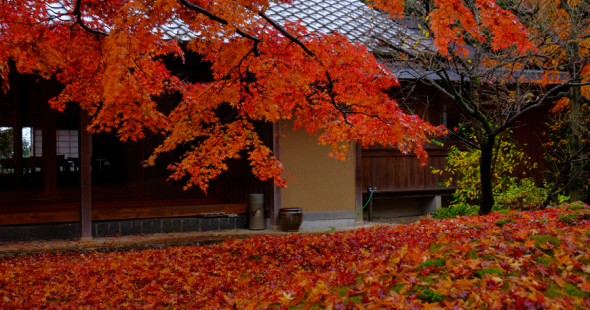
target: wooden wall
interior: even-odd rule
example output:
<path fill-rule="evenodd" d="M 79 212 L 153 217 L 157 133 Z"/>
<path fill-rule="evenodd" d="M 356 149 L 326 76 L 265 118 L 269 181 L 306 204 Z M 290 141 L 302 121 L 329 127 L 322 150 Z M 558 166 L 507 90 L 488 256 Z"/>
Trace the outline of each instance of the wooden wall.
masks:
<path fill-rule="evenodd" d="M 446 167 L 446 150 L 442 148 L 428 148 L 427 151 L 429 156 L 426 166 L 421 166 L 416 156 L 412 154 L 405 155 L 395 149 L 374 147 L 374 148 L 362 150 L 362 185 L 363 193 L 367 193 L 367 186 L 375 187 L 376 185 L 379 194 L 392 193 L 406 194 L 396 196 L 415 197 L 425 195 L 432 195 L 432 193 L 437 192 L 444 194 L 454 191 L 455 187 L 448 188 L 437 185 L 451 176 L 446 172 L 441 175 L 431 173 L 431 166 L 440 169 Z"/>

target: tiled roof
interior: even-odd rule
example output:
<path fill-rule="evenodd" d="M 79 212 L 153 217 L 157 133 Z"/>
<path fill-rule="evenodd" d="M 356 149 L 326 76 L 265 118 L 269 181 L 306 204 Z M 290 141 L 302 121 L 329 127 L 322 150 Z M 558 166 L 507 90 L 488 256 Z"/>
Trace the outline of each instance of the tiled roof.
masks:
<path fill-rule="evenodd" d="M 348 37 L 349 41 L 362 43 L 371 49 L 378 48 L 380 44 L 387 42 L 388 44 L 409 47 L 419 40 L 418 32 L 403 26 L 393 20 L 385 13 L 370 9 L 367 5 L 359 0 L 296 0 L 292 5 L 282 4 L 272 4 L 266 13 L 278 21 L 301 21 L 310 31 L 329 33 L 336 31 Z M 422 40 L 419 47 L 426 50 L 432 41 Z"/>
<path fill-rule="evenodd" d="M 382 41 L 394 45 L 411 45 L 418 40 L 417 32 L 409 30 L 389 18 L 387 14 L 371 9 L 359 0 L 295 0 L 293 5 L 272 3 L 265 14 L 280 23 L 287 21 L 299 21 L 311 31 L 329 33 L 336 31 L 348 37 L 350 41 L 362 43 L 371 49 L 377 48 Z M 179 40 L 187 41 L 198 36 L 180 21 L 174 19 L 167 24 L 159 27 L 163 32 L 163 40 L 175 38 Z M 68 15 L 58 15 L 68 11 L 60 1 L 48 6 L 49 13 L 62 21 L 68 21 L 73 18 Z M 420 44 L 422 49 L 427 48 L 431 41 L 423 40 L 424 42 Z M 91 16 L 87 16 L 86 20 L 97 20 Z"/>

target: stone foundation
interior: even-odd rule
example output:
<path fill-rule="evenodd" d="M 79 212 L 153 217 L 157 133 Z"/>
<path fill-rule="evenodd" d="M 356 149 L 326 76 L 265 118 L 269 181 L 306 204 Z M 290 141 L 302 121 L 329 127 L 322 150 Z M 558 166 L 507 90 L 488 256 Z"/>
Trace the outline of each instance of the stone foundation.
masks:
<path fill-rule="evenodd" d="M 248 220 L 246 215 L 236 217 L 204 218 L 194 217 L 151 219 L 92 222 L 92 237 L 102 237 L 114 235 L 128 235 L 162 233 L 181 232 L 208 231 L 242 229 L 248 229 Z M 0 226 L 0 242 L 45 240 L 56 239 L 66 239 L 79 238 L 79 223 L 61 223 L 59 224 L 19 225 L 11 226 Z"/>

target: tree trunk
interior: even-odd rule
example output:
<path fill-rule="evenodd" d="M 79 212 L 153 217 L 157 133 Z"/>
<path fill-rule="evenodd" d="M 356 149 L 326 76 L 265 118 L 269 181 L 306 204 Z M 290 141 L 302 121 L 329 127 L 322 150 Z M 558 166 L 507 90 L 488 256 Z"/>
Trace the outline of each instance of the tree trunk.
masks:
<path fill-rule="evenodd" d="M 569 91 L 570 103 L 570 135 L 568 138 L 568 149 L 570 156 L 578 152 L 582 146 L 580 141 L 580 137 L 583 130 L 581 90 L 581 86 L 572 86 Z M 580 47 L 578 40 L 578 29 L 573 12 L 569 12 L 572 17 L 572 24 L 570 27 L 570 41 L 567 45 L 567 52 L 570 64 L 569 69 L 570 76 L 575 77 L 575 82 L 581 82 L 579 76 L 581 72 Z M 570 201 L 574 201 L 584 200 L 584 191 L 582 181 L 582 175 L 581 170 L 584 166 L 583 159 L 583 155 L 580 151 L 580 154 L 571 160 L 570 177 L 572 182 L 569 191 Z"/>
<path fill-rule="evenodd" d="M 479 215 L 485 215 L 490 213 L 494 204 L 493 188 L 492 177 L 492 163 L 495 137 L 488 139 L 485 144 L 481 144 L 480 170 L 481 186 L 481 197 L 480 208 Z"/>
<path fill-rule="evenodd" d="M 571 97 L 570 102 L 570 119 L 571 129 L 568 141 L 568 148 L 569 154 L 575 154 L 581 147 L 580 137 L 583 131 L 582 108 L 580 97 L 581 95 L 581 90 L 579 86 L 575 86 L 570 89 L 570 93 Z M 584 200 L 584 189 L 582 183 L 582 174 L 580 171 L 584 168 L 583 155 L 581 152 L 579 155 L 572 159 L 570 171 L 570 178 L 572 178 L 572 184 L 569 190 L 570 201 L 572 202 Z"/>

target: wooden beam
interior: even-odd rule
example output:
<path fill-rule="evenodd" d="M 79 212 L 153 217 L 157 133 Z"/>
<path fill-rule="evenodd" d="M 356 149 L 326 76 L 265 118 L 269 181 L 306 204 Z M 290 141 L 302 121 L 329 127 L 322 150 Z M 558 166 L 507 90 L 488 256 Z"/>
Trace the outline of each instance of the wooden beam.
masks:
<path fill-rule="evenodd" d="M 273 184 L 273 204 L 270 209 L 270 213 L 268 217 L 270 218 L 270 230 L 281 230 L 278 218 L 278 212 L 281 207 L 282 203 L 281 188 Z M 273 155 L 280 159 L 280 142 L 281 134 L 280 121 L 276 121 L 278 122 L 273 123 Z"/>
<path fill-rule="evenodd" d="M 215 204 L 211 205 L 202 205 L 154 207 L 148 206 L 143 207 L 93 208 L 92 213 L 92 221 L 156 218 L 173 217 L 184 217 L 197 216 L 204 213 L 221 212 L 228 214 L 233 213 L 242 214 L 246 213 L 247 208 L 247 204 Z M 76 208 L 76 204 L 64 204 L 57 207 L 48 207 L 41 211 L 32 212 L 26 209 L 27 206 L 22 206 L 21 210 L 14 210 L 9 213 L 4 213 L 0 215 L 0 225 L 14 225 L 29 224 L 52 223 L 75 222 L 79 220 L 81 211 Z"/>
<path fill-rule="evenodd" d="M 91 196 L 91 136 L 86 127 L 90 124 L 90 118 L 86 110 L 80 109 L 80 127 L 79 134 L 80 184 L 80 204 L 79 211 L 80 235 L 82 240 L 87 240 L 92 239 L 92 219 Z"/>

